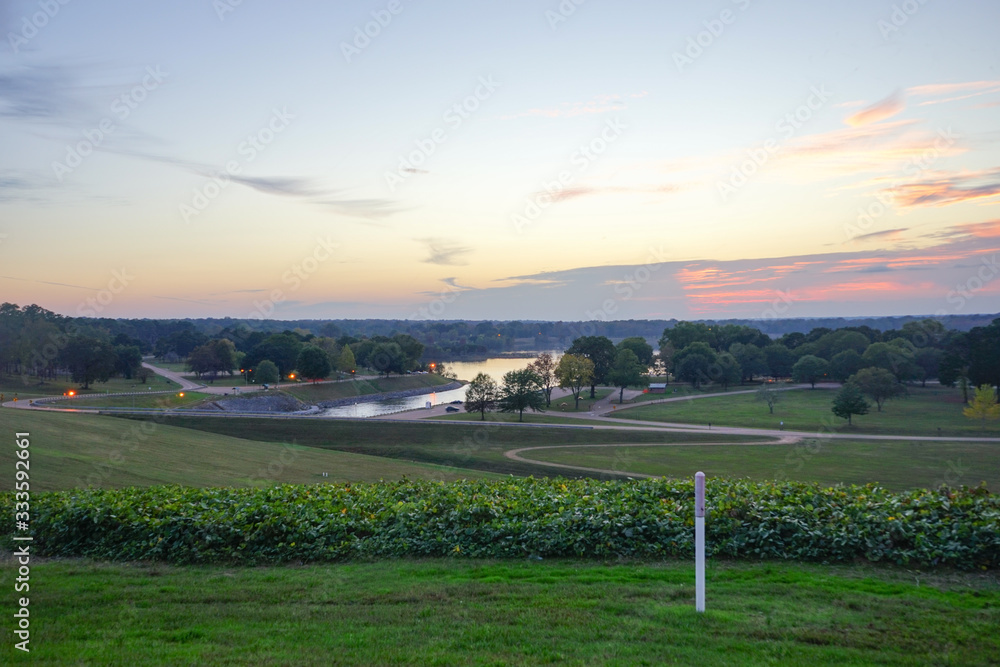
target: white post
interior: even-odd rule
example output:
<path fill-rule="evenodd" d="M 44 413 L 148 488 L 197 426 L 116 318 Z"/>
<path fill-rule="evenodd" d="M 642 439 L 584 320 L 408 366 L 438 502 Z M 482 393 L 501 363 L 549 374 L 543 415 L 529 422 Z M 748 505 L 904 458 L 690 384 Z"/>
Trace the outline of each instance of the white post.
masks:
<path fill-rule="evenodd" d="M 700 613 L 705 611 L 705 473 L 697 472 L 695 476 L 695 528 L 696 586 L 696 611 Z"/>

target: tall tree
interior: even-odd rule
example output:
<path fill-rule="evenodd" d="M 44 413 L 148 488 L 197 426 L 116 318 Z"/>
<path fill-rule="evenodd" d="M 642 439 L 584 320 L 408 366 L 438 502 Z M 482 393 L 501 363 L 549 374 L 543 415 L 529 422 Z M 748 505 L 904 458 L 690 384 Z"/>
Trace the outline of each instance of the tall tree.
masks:
<path fill-rule="evenodd" d="M 766 357 L 762 351 L 755 345 L 736 342 L 729 347 L 729 352 L 735 359 L 741 370 L 741 374 L 740 381 L 753 381 L 754 376 L 761 375 L 767 375 L 769 371 Z"/>
<path fill-rule="evenodd" d="M 736 382 L 740 382 L 745 375 L 741 368 L 741 365 L 733 355 L 727 352 L 724 352 L 717 355 L 716 362 L 714 366 L 710 368 L 710 373 L 715 381 L 722 385 L 723 389 L 727 391 L 729 386 Z"/>
<path fill-rule="evenodd" d="M 648 381 L 647 371 L 648 365 L 642 364 L 636 354 L 629 348 L 618 350 L 615 361 L 609 374 L 609 380 L 612 385 L 620 389 L 619 405 L 623 403 L 623 392 L 626 387 L 645 385 Z"/>
<path fill-rule="evenodd" d="M 771 388 L 769 383 L 765 382 L 760 385 L 756 392 L 756 400 L 764 402 L 769 407 L 769 414 L 773 414 L 775 406 L 779 400 L 780 393 Z"/>
<path fill-rule="evenodd" d="M 987 420 L 994 420 L 1000 418 L 1000 405 L 997 401 L 996 390 L 990 385 L 984 384 L 975 389 L 975 394 L 967 407 L 963 409 L 963 415 L 972 419 L 980 419 L 984 428 Z"/>
<path fill-rule="evenodd" d="M 646 342 L 645 338 L 636 336 L 634 337 L 628 337 L 622 340 L 616 347 L 618 351 L 625 349 L 631 350 L 636 356 L 640 364 L 645 368 L 647 368 L 653 365 L 653 347 Z"/>
<path fill-rule="evenodd" d="M 844 384 L 838 392 L 834 399 L 832 407 L 832 411 L 836 416 L 847 419 L 850 426 L 852 423 L 852 415 L 864 415 L 868 413 L 870 407 L 866 400 L 860 388 L 854 383 L 849 382 Z"/>
<path fill-rule="evenodd" d="M 142 363 L 142 355 L 140 349 L 137 345 L 117 345 L 113 348 L 116 356 L 116 373 L 126 379 L 130 380 L 137 375 Z"/>
<path fill-rule="evenodd" d="M 832 378 L 839 382 L 846 382 L 849 377 L 853 375 L 859 370 L 865 367 L 865 363 L 861 355 L 853 349 L 848 349 L 834 355 L 829 364 L 829 372 Z"/>
<path fill-rule="evenodd" d="M 356 369 L 356 361 L 352 350 L 349 345 L 343 345 L 337 365 L 339 371 L 346 373 L 353 373 Z"/>
<path fill-rule="evenodd" d="M 260 384 L 274 384 L 279 382 L 280 376 L 278 366 L 269 360 L 266 359 L 259 362 L 253 370 L 253 382 Z"/>
<path fill-rule="evenodd" d="M 771 375 L 776 378 L 781 378 L 790 377 L 792 373 L 792 368 L 796 360 L 794 353 L 784 345 L 778 343 L 774 343 L 762 348 Z"/>
<path fill-rule="evenodd" d="M 590 387 L 591 398 L 596 398 L 596 386 L 607 382 L 608 375 L 614 362 L 615 354 L 615 348 L 611 340 L 604 336 L 584 336 L 574 340 L 567 353 L 586 357 L 594 363 L 593 377 Z"/>
<path fill-rule="evenodd" d="M 545 406 L 540 379 L 536 373 L 530 368 L 512 371 L 504 374 L 502 386 L 500 390 L 499 408 L 501 412 L 517 412 L 519 416 L 519 421 L 523 421 L 523 413 L 527 408 L 536 411 L 544 411 Z"/>
<path fill-rule="evenodd" d="M 547 353 L 542 353 L 529 365 L 536 373 L 540 377 L 545 397 L 547 407 L 551 405 L 551 392 L 553 387 L 556 383 L 555 374 L 556 364 L 551 354 Z"/>
<path fill-rule="evenodd" d="M 822 379 L 828 372 L 828 361 L 814 355 L 805 355 L 798 360 L 794 365 L 792 369 L 793 379 L 797 382 L 809 382 L 814 390 L 816 382 Z"/>
<path fill-rule="evenodd" d="M 575 401 L 575 410 L 579 407 L 580 394 L 583 388 L 591 383 L 594 371 L 594 363 L 589 359 L 580 355 L 566 354 L 561 357 L 555 372 L 555 376 L 559 383 L 559 388 L 571 388 Z"/>
<path fill-rule="evenodd" d="M 387 377 L 392 373 L 402 374 L 406 372 L 407 359 L 405 354 L 397 342 L 377 342 L 369 355 L 368 365 L 375 370 Z"/>
<path fill-rule="evenodd" d="M 702 382 L 711 380 L 710 369 L 717 363 L 717 353 L 706 343 L 701 341 L 692 343 L 675 353 L 673 360 L 674 373 L 677 378 L 690 383 L 695 387 L 700 386 Z"/>
<path fill-rule="evenodd" d="M 300 352 L 296 365 L 296 369 L 303 378 L 314 381 L 324 379 L 329 376 L 332 370 L 328 353 L 324 350 L 316 346 L 310 345 L 305 345 Z"/>
<path fill-rule="evenodd" d="M 83 389 L 89 389 L 92 382 L 105 382 L 114 374 L 117 361 L 117 357 L 113 348 L 108 342 L 93 337 L 82 335 L 74 335 L 69 337 L 65 346 L 60 354 L 60 359 L 63 366 L 69 369 L 73 381 L 81 384 Z"/>
<path fill-rule="evenodd" d="M 468 385 L 464 403 L 464 407 L 467 412 L 481 412 L 481 420 L 485 420 L 485 412 L 495 410 L 500 397 L 498 385 L 493 378 L 484 373 L 478 373 Z"/>
<path fill-rule="evenodd" d="M 848 383 L 856 384 L 863 394 L 875 401 L 878 413 L 882 411 L 883 404 L 889 400 L 906 394 L 905 388 L 899 383 L 894 375 L 887 369 L 871 367 L 859 371 L 849 379 Z"/>

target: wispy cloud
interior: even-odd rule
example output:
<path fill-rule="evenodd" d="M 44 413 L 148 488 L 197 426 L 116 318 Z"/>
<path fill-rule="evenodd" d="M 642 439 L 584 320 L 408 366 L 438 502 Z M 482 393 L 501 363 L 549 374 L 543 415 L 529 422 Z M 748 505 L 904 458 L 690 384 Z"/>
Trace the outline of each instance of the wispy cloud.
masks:
<path fill-rule="evenodd" d="M 905 106 L 905 101 L 903 96 L 897 91 L 885 98 L 846 118 L 845 123 L 853 127 L 858 127 L 868 125 L 894 116 L 904 110 Z"/>
<path fill-rule="evenodd" d="M 924 96 L 935 97 L 946 96 L 941 99 L 924 100 L 917 105 L 924 106 L 966 99 L 996 92 L 1000 92 L 1000 81 L 980 81 L 946 84 L 931 84 L 912 87 L 907 89 L 908 94 L 914 96 Z"/>
<path fill-rule="evenodd" d="M 462 256 L 472 251 L 471 247 L 456 244 L 445 239 L 437 238 L 423 238 L 414 240 L 426 246 L 427 256 L 420 262 L 439 265 L 464 265 L 468 263 L 461 260 Z"/>
<path fill-rule="evenodd" d="M 908 231 L 908 228 L 898 228 L 896 229 L 892 229 L 880 231 L 859 235 L 848 241 L 848 243 L 854 243 L 873 240 L 895 240 L 901 237 L 904 232 Z"/>
<path fill-rule="evenodd" d="M 897 205 L 904 207 L 930 206 L 937 207 L 978 200 L 990 200 L 1000 196 L 1000 168 L 983 172 L 932 177 L 924 180 L 899 185 L 894 190 L 894 199 Z"/>
<path fill-rule="evenodd" d="M 524 117 L 546 117 L 550 118 L 573 117 L 584 115 L 604 113 L 610 111 L 620 110 L 626 107 L 626 100 L 642 98 L 649 94 L 647 90 L 642 92 L 622 95 L 618 94 L 598 95 L 584 102 L 565 102 L 555 107 L 535 108 L 511 115 L 502 116 L 504 120 Z"/>

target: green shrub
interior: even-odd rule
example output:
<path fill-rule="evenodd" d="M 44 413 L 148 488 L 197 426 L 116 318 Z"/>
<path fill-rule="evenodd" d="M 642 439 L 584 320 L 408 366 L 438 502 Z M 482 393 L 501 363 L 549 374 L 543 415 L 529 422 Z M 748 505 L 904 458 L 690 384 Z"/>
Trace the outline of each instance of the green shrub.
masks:
<path fill-rule="evenodd" d="M 650 558 L 693 557 L 693 482 L 658 479 L 625 482 L 511 478 L 506 480 L 445 483 L 410 481 L 349 485 L 286 485 L 263 489 L 157 487 L 114 490 L 80 490 L 35 494 L 31 500 L 33 546 L 40 555 L 122 560 L 160 560 L 178 563 L 271 563 L 413 556 Z M 707 546 L 710 555 L 744 559 L 788 559 L 822 562 L 841 562 L 862 559 L 912 565 L 946 565 L 966 569 L 1000 567 L 1000 500 L 983 487 L 890 493 L 874 485 L 824 488 L 811 484 L 712 479 L 709 486 Z M 0 509 L 10 518 L 14 513 L 14 493 L 0 494 Z M 0 537 L 3 548 L 12 549 L 14 531 Z"/>

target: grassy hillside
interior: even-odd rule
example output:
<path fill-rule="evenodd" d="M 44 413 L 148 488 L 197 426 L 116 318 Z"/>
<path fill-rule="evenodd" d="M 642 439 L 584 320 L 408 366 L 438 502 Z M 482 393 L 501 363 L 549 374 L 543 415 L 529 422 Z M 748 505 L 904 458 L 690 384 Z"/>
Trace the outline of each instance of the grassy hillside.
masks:
<path fill-rule="evenodd" d="M 614 417 L 669 422 L 775 428 L 783 421 L 785 429 L 819 431 L 826 424 L 834 424 L 836 431 L 844 433 L 967 436 L 983 435 L 1000 438 L 1000 422 L 993 422 L 984 429 L 981 424 L 963 416 L 961 394 L 958 389 L 936 386 L 909 388 L 909 397 L 888 401 L 880 414 L 873 404 L 869 414 L 853 418 L 853 427 L 833 415 L 831 408 L 836 389 L 797 390 L 782 392 L 773 414 L 769 414 L 767 406 L 752 394 L 736 395 L 657 404 L 616 411 Z"/>
<path fill-rule="evenodd" d="M 262 486 L 278 482 L 307 483 L 342 481 L 372 481 L 403 478 L 451 480 L 482 475 L 474 472 L 297 445 L 293 436 L 280 430 L 272 432 L 273 441 L 248 440 L 153 422 L 139 422 L 100 416 L 0 409 L 0 428 L 4 433 L 29 432 L 31 437 L 31 488 L 35 491 L 66 489 L 89 485 L 111 488 L 172 484 L 192 486 Z M 13 446 L 0 448 L 0 468 L 14 471 L 15 452 Z M 0 480 L 0 490 L 13 490 L 14 477 L 13 472 Z"/>
<path fill-rule="evenodd" d="M 187 428 L 269 442 L 292 439 L 299 444 L 315 447 L 515 475 L 568 475 L 570 471 L 554 472 L 551 468 L 512 461 L 503 455 L 506 450 L 530 445 L 569 444 L 604 444 L 624 442 L 655 443 L 675 443 L 768 441 L 768 438 L 643 431 L 621 431 L 585 428 L 531 427 L 502 426 L 495 423 L 448 424 L 431 422 L 412 423 L 387 421 L 238 418 L 218 418 L 175 415 L 168 417 L 164 423 Z"/>
<path fill-rule="evenodd" d="M 691 470 L 702 470 L 710 477 L 747 477 L 757 480 L 790 479 L 828 484 L 862 484 L 877 482 L 890 489 L 936 488 L 943 483 L 951 485 L 975 485 L 984 480 L 992 491 L 1000 491 L 1000 443 L 952 443 L 892 441 L 848 441 L 812 439 L 793 445 L 654 447 L 600 447 L 543 449 L 521 453 L 527 459 L 604 469 L 617 465 L 621 469 L 645 474 L 675 476 L 689 475 Z"/>
<path fill-rule="evenodd" d="M 74 383 L 64 376 L 58 380 L 41 382 L 35 377 L 24 376 L 0 375 L 0 392 L 5 395 L 5 400 L 11 400 L 16 392 L 19 400 L 45 396 L 59 396 L 70 390 L 74 390 L 80 395 L 102 395 L 109 393 L 143 391 L 149 388 L 155 391 L 169 390 L 181 386 L 160 376 L 150 373 L 145 384 L 141 384 L 136 380 L 128 380 L 121 378 L 113 378 L 103 383 L 92 383 L 88 390 L 81 389 L 79 383 Z"/>
<path fill-rule="evenodd" d="M 403 665 L 645 664 L 750 665 L 901 665 L 934 664 L 987 665 L 1000 663 L 1000 591 L 994 578 L 948 573 L 931 574 L 884 567 L 708 562 L 706 614 L 693 611 L 693 568 L 689 562 L 608 564 L 561 561 L 499 563 L 454 559 L 319 566 L 243 568 L 105 564 L 80 561 L 33 562 L 31 598 L 31 665 L 91 664 L 161 665 L 165 664 L 266 665 L 394 664 Z M 26 659 L 6 641 L 0 651 L 3 664 Z M 7 559 L 0 568 L 4 581 L 13 578 L 16 562 Z"/>

